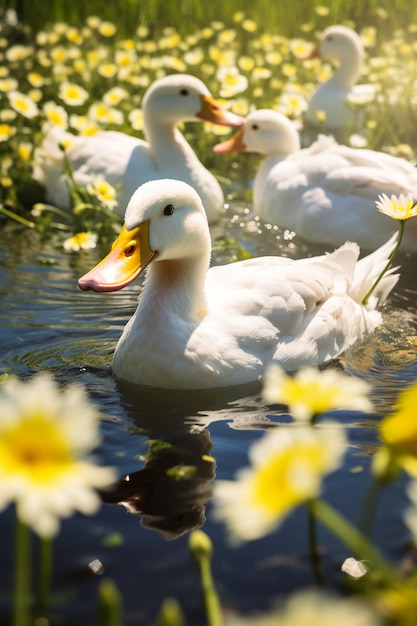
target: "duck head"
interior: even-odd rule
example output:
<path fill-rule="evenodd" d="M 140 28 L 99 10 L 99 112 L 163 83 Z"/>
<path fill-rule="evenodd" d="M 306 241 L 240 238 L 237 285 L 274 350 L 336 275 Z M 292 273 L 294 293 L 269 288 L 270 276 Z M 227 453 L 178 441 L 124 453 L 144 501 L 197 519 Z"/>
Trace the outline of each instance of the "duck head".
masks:
<path fill-rule="evenodd" d="M 325 60 L 335 59 L 341 62 L 349 59 L 353 55 L 355 59 L 363 56 L 363 47 L 361 37 L 352 29 L 342 25 L 335 25 L 329 27 L 322 32 L 318 43 L 313 49 L 311 53 L 303 57 L 303 61 L 319 57 Z"/>
<path fill-rule="evenodd" d="M 248 115 L 242 128 L 231 138 L 221 143 L 214 146 L 213 150 L 218 153 L 241 152 L 256 152 L 265 155 L 279 154 L 286 156 L 300 149 L 300 140 L 297 130 L 291 121 L 279 112 L 269 109 L 260 109 Z"/>
<path fill-rule="evenodd" d="M 177 74 L 163 77 L 155 81 L 144 95 L 142 106 L 144 113 L 145 123 L 150 116 L 155 121 L 175 124 L 185 121 L 201 120 L 225 126 L 240 126 L 245 122 L 243 118 L 228 111 L 215 100 L 203 82 L 195 77 L 185 74 Z"/>
<path fill-rule="evenodd" d="M 78 284 L 81 289 L 102 292 L 116 291 L 126 286 L 138 277 L 148 265 L 154 261 L 177 261 L 205 257 L 210 258 L 210 238 L 206 214 L 199 196 L 191 186 L 181 181 L 166 179 L 148 182 L 140 186 L 133 195 L 126 210 L 124 225 L 120 234 L 114 243 L 109 254 L 89 272 L 79 279 Z"/>

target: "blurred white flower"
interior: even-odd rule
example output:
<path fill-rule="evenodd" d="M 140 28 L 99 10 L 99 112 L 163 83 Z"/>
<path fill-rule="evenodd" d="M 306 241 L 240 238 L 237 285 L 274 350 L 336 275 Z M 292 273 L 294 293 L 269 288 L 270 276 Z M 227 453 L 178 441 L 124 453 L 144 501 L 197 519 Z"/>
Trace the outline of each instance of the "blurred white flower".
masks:
<path fill-rule="evenodd" d="M 42 537 L 52 537 L 59 530 L 59 520 L 79 511 L 87 515 L 95 513 L 101 504 L 95 489 L 107 486 L 115 480 L 113 469 L 96 466 L 88 456 L 99 443 L 99 416 L 81 387 L 75 386 L 61 390 L 48 374 L 39 374 L 28 382 L 23 382 L 11 376 L 0 388 L 0 510 L 15 502 L 18 518 Z"/>

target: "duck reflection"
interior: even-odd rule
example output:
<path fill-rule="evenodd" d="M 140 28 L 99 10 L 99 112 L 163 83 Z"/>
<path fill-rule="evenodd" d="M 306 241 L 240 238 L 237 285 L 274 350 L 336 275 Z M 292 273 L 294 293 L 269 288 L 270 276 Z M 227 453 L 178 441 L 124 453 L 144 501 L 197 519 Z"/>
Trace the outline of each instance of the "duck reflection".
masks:
<path fill-rule="evenodd" d="M 161 404 L 147 403 L 145 397 L 137 398 L 124 391 L 121 400 L 133 422 L 135 430 L 140 434 L 148 437 L 148 449 L 145 455 L 143 468 L 126 475 L 109 489 L 100 494 L 103 502 L 121 504 L 130 513 L 140 515 L 142 526 L 157 531 L 167 540 L 176 539 L 188 531 L 202 526 L 205 522 L 205 505 L 211 496 L 211 484 L 215 476 L 215 459 L 211 456 L 212 444 L 209 432 L 205 426 L 200 424 L 190 424 L 190 414 L 182 404 L 170 404 L 169 410 Z"/>

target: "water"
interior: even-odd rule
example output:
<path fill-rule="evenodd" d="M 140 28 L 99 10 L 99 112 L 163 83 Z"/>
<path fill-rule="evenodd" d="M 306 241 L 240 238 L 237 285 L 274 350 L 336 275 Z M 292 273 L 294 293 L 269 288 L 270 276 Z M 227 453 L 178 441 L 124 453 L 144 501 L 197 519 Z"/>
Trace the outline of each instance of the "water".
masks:
<path fill-rule="evenodd" d="M 96 453 L 102 463 L 116 467 L 121 480 L 118 490 L 106 495 L 100 512 L 94 517 L 77 516 L 63 522 L 62 530 L 54 546 L 54 571 L 50 616 L 52 624 L 95 624 L 97 587 L 100 578 L 88 565 L 98 558 L 106 576 L 115 580 L 123 599 L 126 625 L 146 626 L 153 622 L 163 599 L 169 596 L 179 599 L 189 625 L 205 625 L 198 574 L 188 552 L 188 531 L 201 526 L 213 540 L 215 552 L 213 564 L 214 576 L 225 610 L 245 612 L 268 609 L 279 596 L 312 584 L 315 580 L 308 553 L 307 518 L 304 508 L 295 511 L 278 531 L 261 540 L 233 549 L 227 542 L 223 526 L 213 520 L 210 499 L 211 485 L 216 478 L 232 478 L 238 469 L 247 464 L 247 447 L 276 423 L 291 421 L 284 411 L 265 406 L 257 389 L 248 389 L 246 397 L 205 394 L 156 394 L 116 384 L 110 370 L 111 354 L 123 327 L 133 312 L 141 286 L 140 281 L 120 292 L 105 294 L 81 293 L 75 281 L 99 259 L 101 250 L 71 256 L 39 241 L 37 234 L 7 225 L 2 232 L 0 291 L 3 300 L 0 312 L 0 371 L 28 378 L 38 371 L 51 371 L 61 384 L 81 383 L 101 410 L 103 441 Z M 373 399 L 379 413 L 389 412 L 400 389 L 417 379 L 416 316 L 417 290 L 413 257 L 401 257 L 402 278 L 384 311 L 385 325 L 342 357 L 338 366 L 373 383 Z M 368 485 L 371 454 L 378 444 L 376 430 L 380 416 L 340 411 L 331 416 L 346 427 L 351 442 L 344 466 L 326 481 L 325 498 L 354 522 L 358 519 L 362 498 Z M 237 202 L 228 209 L 223 222 L 211 229 L 214 240 L 226 232 L 253 254 L 282 254 L 295 257 L 323 251 L 285 238 L 278 229 L 261 227 Z M 409 538 L 401 516 L 407 503 L 404 478 L 384 493 L 378 512 L 375 537 L 379 545 L 397 563 L 405 556 Z M 11 590 L 13 513 L 10 509 L 0 516 L 0 526 L 4 539 L 0 545 L 1 571 L 0 622 L 6 620 Z M 322 550 L 322 572 L 330 588 L 342 585 L 341 564 L 349 554 L 345 547 L 320 528 L 319 539 Z M 168 481 L 165 469 L 182 464 L 198 468 L 189 481 Z M 171 444 L 170 448 L 160 449 L 145 464 L 144 457 L 153 438 Z M 215 251 L 213 263 L 227 262 L 237 246 Z"/>

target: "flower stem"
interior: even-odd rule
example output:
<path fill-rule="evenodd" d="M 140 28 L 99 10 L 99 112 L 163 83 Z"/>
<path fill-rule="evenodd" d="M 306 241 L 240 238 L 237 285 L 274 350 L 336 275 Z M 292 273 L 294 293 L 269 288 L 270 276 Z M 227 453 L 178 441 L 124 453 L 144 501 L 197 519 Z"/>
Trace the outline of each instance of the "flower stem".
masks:
<path fill-rule="evenodd" d="M 29 228 L 34 228 L 35 224 L 34 223 L 11 211 L 2 206 L 0 206 L 0 213 L 4 215 Z"/>
<path fill-rule="evenodd" d="M 321 559 L 318 547 L 317 536 L 317 530 L 316 517 L 309 503 L 307 506 L 308 510 L 308 525 L 309 547 L 309 555 L 313 574 L 318 585 L 324 586 L 325 582 L 323 574 L 321 570 L 320 563 Z"/>
<path fill-rule="evenodd" d="M 52 567 L 52 547 L 53 545 L 51 540 L 42 538 L 41 541 L 40 577 L 38 596 L 38 613 L 40 617 L 44 617 L 47 609 L 49 596 Z"/>
<path fill-rule="evenodd" d="M 377 508 L 377 503 L 383 488 L 382 480 L 378 480 L 373 480 L 365 497 L 364 504 L 362 509 L 360 523 L 359 527 L 362 533 L 369 538 L 371 536 L 374 524 L 375 515 Z"/>
<path fill-rule="evenodd" d="M 191 553 L 199 568 L 204 601 L 206 612 L 208 626 L 222 626 L 223 622 L 220 602 L 213 581 L 211 569 L 211 559 L 213 550 L 211 541 L 207 535 L 202 531 L 198 530 L 194 530 L 190 536 L 189 545 Z"/>
<path fill-rule="evenodd" d="M 331 506 L 321 500 L 313 500 L 310 504 L 311 509 L 319 520 L 358 557 L 363 560 L 368 560 L 372 563 L 374 570 L 380 577 L 384 583 L 389 584 L 395 583 L 397 580 L 393 569 L 376 547 L 357 529 L 345 518 L 341 515 Z"/>
<path fill-rule="evenodd" d="M 404 231 L 405 220 L 399 220 L 399 234 L 397 242 L 388 259 L 387 263 L 382 271 L 362 300 L 362 305 L 366 306 L 370 297 L 377 286 L 391 265 L 395 256 L 396 256 L 402 240 Z"/>
<path fill-rule="evenodd" d="M 22 523 L 16 517 L 16 533 L 15 556 L 15 577 L 14 600 L 14 605 L 13 626 L 29 626 L 29 609 L 30 587 L 30 531 L 28 527 Z"/>

